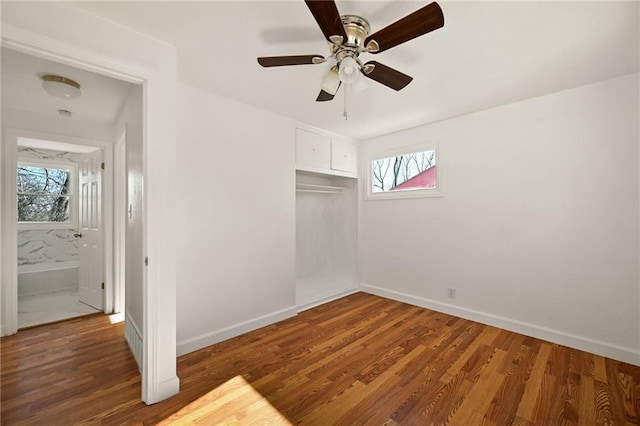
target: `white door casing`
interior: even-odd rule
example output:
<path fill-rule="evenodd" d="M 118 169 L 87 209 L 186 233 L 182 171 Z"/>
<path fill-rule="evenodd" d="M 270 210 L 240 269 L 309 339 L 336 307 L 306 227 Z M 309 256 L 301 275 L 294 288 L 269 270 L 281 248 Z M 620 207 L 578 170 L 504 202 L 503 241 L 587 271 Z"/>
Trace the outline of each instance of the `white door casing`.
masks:
<path fill-rule="evenodd" d="M 120 314 L 124 315 L 125 307 L 125 270 L 126 266 L 125 247 L 126 228 L 127 182 L 126 147 L 126 131 L 123 131 L 114 148 L 114 176 L 113 180 L 114 184 L 113 210 L 114 218 L 114 257 L 113 261 L 114 271 L 113 278 L 114 284 L 112 312 L 116 314 Z"/>
<path fill-rule="evenodd" d="M 102 164 L 103 154 L 102 150 L 97 150 L 82 157 L 78 162 L 79 178 L 79 232 L 81 236 L 79 240 L 79 300 L 99 310 L 104 310 L 103 291 L 104 277 L 103 254 L 104 247 L 103 240 L 102 211 Z"/>

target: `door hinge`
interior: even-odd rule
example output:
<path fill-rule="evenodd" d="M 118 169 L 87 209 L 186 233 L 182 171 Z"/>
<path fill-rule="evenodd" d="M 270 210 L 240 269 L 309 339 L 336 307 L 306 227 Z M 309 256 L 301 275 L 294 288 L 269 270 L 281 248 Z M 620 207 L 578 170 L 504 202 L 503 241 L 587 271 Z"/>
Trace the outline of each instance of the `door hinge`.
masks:
<path fill-rule="evenodd" d="M 101 169 L 104 170 L 105 168 L 105 164 L 103 161 L 101 164 Z"/>
<path fill-rule="evenodd" d="M 101 289 L 105 289 L 105 284 L 103 281 L 101 284 Z"/>
<path fill-rule="evenodd" d="M 144 262 L 146 267 L 147 265 L 148 267 L 149 262 L 148 257 L 145 257 Z"/>

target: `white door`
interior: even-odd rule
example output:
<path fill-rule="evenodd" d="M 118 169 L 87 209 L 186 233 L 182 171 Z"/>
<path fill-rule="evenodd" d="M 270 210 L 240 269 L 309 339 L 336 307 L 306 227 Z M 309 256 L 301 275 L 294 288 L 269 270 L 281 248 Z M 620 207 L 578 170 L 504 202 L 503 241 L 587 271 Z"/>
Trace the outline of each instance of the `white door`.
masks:
<path fill-rule="evenodd" d="M 103 291 L 104 279 L 103 254 L 102 205 L 102 149 L 83 156 L 79 163 L 79 230 L 81 235 L 79 241 L 79 301 L 103 311 Z"/>

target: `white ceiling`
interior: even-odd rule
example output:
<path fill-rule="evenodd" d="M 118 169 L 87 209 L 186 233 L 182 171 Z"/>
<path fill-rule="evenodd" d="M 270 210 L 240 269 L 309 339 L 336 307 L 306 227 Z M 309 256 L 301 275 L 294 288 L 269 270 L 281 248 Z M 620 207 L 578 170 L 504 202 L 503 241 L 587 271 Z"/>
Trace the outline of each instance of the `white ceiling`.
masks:
<path fill-rule="evenodd" d="M 432 122 L 638 71 L 639 67 L 639 2 L 440 2 L 445 18 L 445 27 L 377 55 L 365 54 L 363 60 L 376 60 L 414 77 L 414 81 L 399 93 L 372 81 L 368 90 L 361 94 L 348 96 L 349 121 L 343 119 L 343 89 L 332 102 L 315 103 L 320 81 L 329 64 L 264 69 L 255 62 L 258 56 L 301 54 L 328 54 L 327 46 L 315 21 L 302 0 L 287 1 L 231 2 L 82 2 L 74 4 L 176 46 L 178 50 L 178 74 L 182 82 L 329 130 L 361 139 L 425 123 Z M 340 14 L 357 14 L 369 20 L 373 32 L 425 5 L 428 1 L 336 1 Z"/>
<path fill-rule="evenodd" d="M 71 111 L 73 115 L 69 119 L 105 124 L 114 124 L 128 94 L 133 84 L 83 70 L 21 53 L 3 47 L 1 51 L 2 97 L 2 107 L 50 115 L 58 116 L 58 110 L 63 109 Z M 42 87 L 41 75 L 54 74 L 70 78 L 81 85 L 81 97 L 73 100 L 60 99 L 47 94 Z"/>

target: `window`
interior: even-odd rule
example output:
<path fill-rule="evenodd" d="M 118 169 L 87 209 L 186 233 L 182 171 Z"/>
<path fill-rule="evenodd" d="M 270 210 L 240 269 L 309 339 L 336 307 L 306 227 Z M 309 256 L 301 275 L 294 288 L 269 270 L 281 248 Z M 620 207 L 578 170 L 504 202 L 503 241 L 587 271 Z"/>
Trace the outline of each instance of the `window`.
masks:
<path fill-rule="evenodd" d="M 369 166 L 369 180 L 367 194 L 367 199 L 411 198 L 422 197 L 434 197 L 441 196 L 441 187 L 437 147 L 432 147 L 413 149 L 395 153 L 370 157 Z"/>
<path fill-rule="evenodd" d="M 76 170 L 74 164 L 27 162 L 20 161 L 17 168 L 17 213 L 18 223 L 21 228 L 75 228 L 75 211 L 76 201 L 74 191 L 75 187 L 74 180 Z"/>

